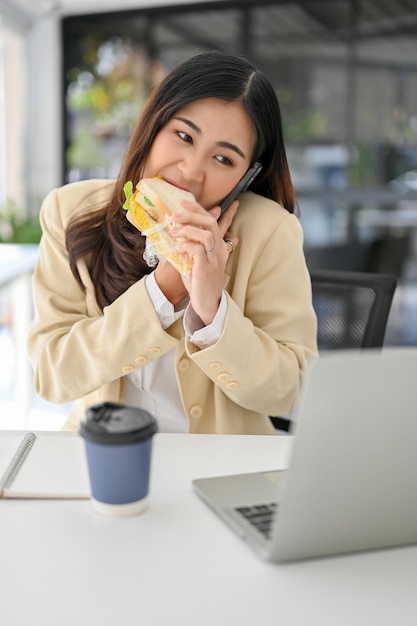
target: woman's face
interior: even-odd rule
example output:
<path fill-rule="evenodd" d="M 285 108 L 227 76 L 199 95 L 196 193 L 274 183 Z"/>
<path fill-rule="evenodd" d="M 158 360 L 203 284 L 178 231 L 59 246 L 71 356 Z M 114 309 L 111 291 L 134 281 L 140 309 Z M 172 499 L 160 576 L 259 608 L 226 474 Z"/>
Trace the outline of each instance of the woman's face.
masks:
<path fill-rule="evenodd" d="M 144 177 L 162 176 L 168 182 L 192 192 L 197 200 L 204 208 L 209 209 L 219 204 L 237 183 L 251 164 L 256 138 L 255 129 L 248 115 L 240 104 L 227 102 L 216 98 L 208 98 L 193 102 L 179 109 L 155 137 L 144 168 Z"/>

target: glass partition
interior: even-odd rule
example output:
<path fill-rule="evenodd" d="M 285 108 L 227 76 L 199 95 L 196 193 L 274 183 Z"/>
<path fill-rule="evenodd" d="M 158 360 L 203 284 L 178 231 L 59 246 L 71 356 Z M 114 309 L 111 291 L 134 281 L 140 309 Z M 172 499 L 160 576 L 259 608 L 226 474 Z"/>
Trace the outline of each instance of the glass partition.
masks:
<path fill-rule="evenodd" d="M 68 17 L 63 20 L 65 125 L 66 148 L 63 167 L 63 180 L 69 181 L 92 177 L 115 177 L 132 128 L 153 85 L 175 66 L 190 56 L 207 49 L 219 49 L 246 56 L 264 70 L 274 84 L 281 103 L 288 153 L 307 245 L 317 246 L 357 239 L 372 240 L 379 235 L 379 228 L 362 219 L 362 211 L 397 207 L 402 193 L 416 187 L 417 157 L 417 10 L 413 0 L 389 3 L 372 0 L 303 0 L 287 1 L 250 0 L 240 2 L 202 3 L 97 15 Z"/>

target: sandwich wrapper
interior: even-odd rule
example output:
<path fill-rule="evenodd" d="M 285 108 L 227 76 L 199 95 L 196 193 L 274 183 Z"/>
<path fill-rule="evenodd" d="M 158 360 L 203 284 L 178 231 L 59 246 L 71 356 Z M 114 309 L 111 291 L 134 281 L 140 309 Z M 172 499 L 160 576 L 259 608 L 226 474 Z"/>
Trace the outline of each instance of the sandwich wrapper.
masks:
<path fill-rule="evenodd" d="M 160 232 L 163 230 L 172 230 L 177 223 L 168 215 L 164 222 L 159 223 L 155 223 L 155 225 L 148 229 L 141 231 L 144 236 L 146 237 L 145 248 L 143 255 L 145 261 L 149 267 L 155 267 L 160 259 L 165 257 L 170 254 L 176 252 L 180 246 L 181 240 L 178 240 L 177 244 L 160 239 L 157 247 L 150 237 L 152 235 Z"/>

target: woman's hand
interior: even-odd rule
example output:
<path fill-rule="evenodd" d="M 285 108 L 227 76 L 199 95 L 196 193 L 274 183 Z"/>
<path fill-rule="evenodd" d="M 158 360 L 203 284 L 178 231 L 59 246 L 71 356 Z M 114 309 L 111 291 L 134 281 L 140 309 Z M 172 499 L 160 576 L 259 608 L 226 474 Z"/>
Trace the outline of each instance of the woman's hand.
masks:
<path fill-rule="evenodd" d="M 156 281 L 160 289 L 164 294 L 168 301 L 172 303 L 174 306 L 180 302 L 186 295 L 187 291 L 184 285 L 181 275 L 169 262 L 162 258 L 159 261 L 154 273 Z"/>
<path fill-rule="evenodd" d="M 189 294 L 191 304 L 195 312 L 206 325 L 210 324 L 216 315 L 221 298 L 226 264 L 229 255 L 238 244 L 238 238 L 228 231 L 239 204 L 236 200 L 219 220 L 220 206 L 207 211 L 196 202 L 182 201 L 184 211 L 177 213 L 175 220 L 179 226 L 171 233 L 177 238 L 184 239 L 178 251 L 188 253 L 193 259 L 193 265 L 191 273 L 187 276 L 182 276 L 182 282 Z M 233 243 L 226 243 L 225 238 Z"/>

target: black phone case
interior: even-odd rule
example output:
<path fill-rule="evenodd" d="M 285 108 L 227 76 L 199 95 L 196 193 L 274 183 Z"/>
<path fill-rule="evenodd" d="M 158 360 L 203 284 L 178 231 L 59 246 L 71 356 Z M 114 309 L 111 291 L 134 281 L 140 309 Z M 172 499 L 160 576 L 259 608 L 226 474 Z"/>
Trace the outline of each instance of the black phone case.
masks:
<path fill-rule="evenodd" d="M 262 169 L 262 165 L 257 161 L 252 167 L 250 167 L 237 184 L 223 201 L 220 205 L 221 209 L 220 217 L 224 213 L 234 200 L 238 197 L 240 193 L 246 191 L 249 186 Z"/>

